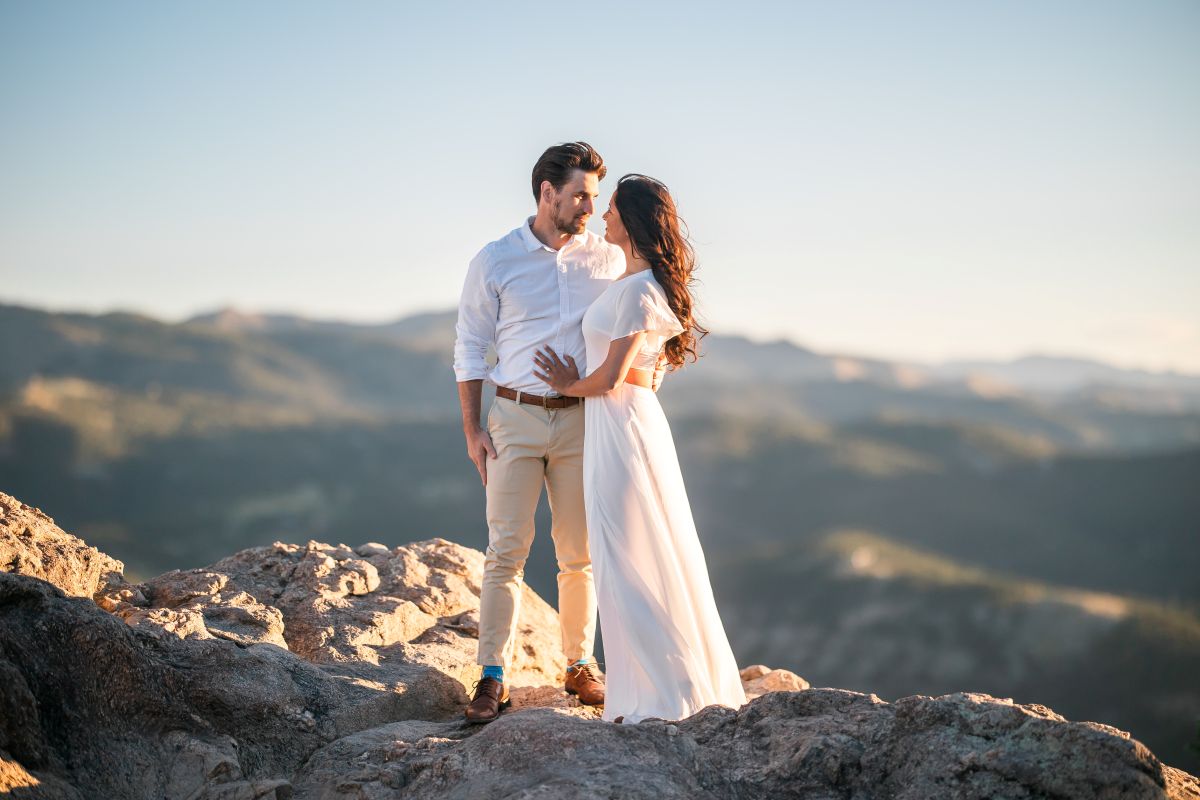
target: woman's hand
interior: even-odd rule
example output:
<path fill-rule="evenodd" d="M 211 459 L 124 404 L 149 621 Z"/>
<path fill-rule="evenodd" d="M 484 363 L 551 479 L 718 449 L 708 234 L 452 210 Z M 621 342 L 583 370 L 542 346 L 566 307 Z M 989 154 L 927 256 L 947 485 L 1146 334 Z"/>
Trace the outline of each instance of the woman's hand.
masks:
<path fill-rule="evenodd" d="M 534 375 L 560 395 L 571 396 L 570 387 L 580 379 L 579 371 L 573 358 L 569 355 L 565 356 L 566 362 L 560 359 L 552 348 L 545 346 L 545 353 L 540 349 L 536 352 L 534 359 L 535 365 L 543 371 L 539 372 L 535 368 Z"/>

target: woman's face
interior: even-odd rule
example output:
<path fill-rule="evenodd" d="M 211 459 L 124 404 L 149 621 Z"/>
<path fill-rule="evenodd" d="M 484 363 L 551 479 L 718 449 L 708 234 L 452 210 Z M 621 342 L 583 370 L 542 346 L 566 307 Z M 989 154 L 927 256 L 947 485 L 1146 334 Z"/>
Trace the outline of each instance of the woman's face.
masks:
<path fill-rule="evenodd" d="M 602 216 L 606 224 L 604 237 L 607 242 L 622 247 L 629 239 L 628 234 L 623 224 L 615 203 L 616 191 L 610 198 L 608 208 Z"/>

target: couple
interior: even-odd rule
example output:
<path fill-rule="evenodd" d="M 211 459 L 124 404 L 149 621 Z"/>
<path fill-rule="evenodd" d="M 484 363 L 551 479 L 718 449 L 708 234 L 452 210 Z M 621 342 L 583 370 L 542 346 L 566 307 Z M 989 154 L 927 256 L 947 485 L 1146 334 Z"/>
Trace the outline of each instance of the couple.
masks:
<path fill-rule="evenodd" d="M 562 643 L 568 666 L 565 689 L 588 705 L 604 705 L 604 720 L 634 722 L 649 717 L 678 720 L 714 703 L 737 708 L 745 702 L 738 670 L 717 612 L 670 431 L 656 395 L 662 362 L 679 369 L 704 331 L 695 321 L 690 288 L 693 254 L 665 185 L 639 174 L 620 178 L 605 213 L 604 238 L 585 229 L 606 170 L 599 153 L 582 141 L 549 147 L 533 167 L 532 187 L 538 211 L 520 227 L 484 248 L 469 265 L 460 303 L 454 361 L 468 452 L 485 486 L 489 536 L 481 598 L 478 662 L 484 670 L 465 715 L 473 723 L 493 721 L 509 701 L 504 675 L 514 648 L 524 568 L 534 534 L 534 514 L 543 483 L 547 488 L 558 568 L 558 590 Z M 605 639 L 607 688 L 592 659 L 597 605 Z M 484 428 L 479 417 L 484 379 L 497 386 Z M 484 359 L 491 345 L 499 358 L 490 370 Z"/>

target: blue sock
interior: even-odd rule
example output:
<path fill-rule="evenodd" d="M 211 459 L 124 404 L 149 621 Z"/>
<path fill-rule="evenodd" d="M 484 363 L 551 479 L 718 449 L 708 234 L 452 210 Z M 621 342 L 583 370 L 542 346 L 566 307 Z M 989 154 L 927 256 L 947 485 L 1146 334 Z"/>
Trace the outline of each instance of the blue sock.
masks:
<path fill-rule="evenodd" d="M 485 678 L 492 678 L 502 683 L 504 679 L 504 670 L 503 666 L 484 666 L 482 677 Z"/>
<path fill-rule="evenodd" d="M 587 657 L 583 657 L 575 662 L 571 666 L 573 667 L 580 666 L 589 662 L 591 658 Z"/>

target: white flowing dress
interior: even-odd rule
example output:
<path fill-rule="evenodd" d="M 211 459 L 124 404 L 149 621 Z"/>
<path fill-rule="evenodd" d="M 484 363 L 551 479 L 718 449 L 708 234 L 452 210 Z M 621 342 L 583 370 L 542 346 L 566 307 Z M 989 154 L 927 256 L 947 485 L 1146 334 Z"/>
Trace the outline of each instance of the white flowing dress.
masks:
<path fill-rule="evenodd" d="M 585 400 L 584 487 L 589 543 L 605 652 L 606 700 L 603 719 L 636 722 L 650 716 L 677 721 L 715 703 L 736 708 L 746 702 L 737 667 L 714 601 L 704 555 L 697 535 L 668 422 L 653 390 L 625 383 L 608 393 Z M 605 361 L 611 341 L 647 330 L 645 342 L 632 366 L 652 370 L 665 341 L 683 331 L 650 269 L 614 281 L 588 309 L 583 319 L 587 369 L 592 372 Z"/>

